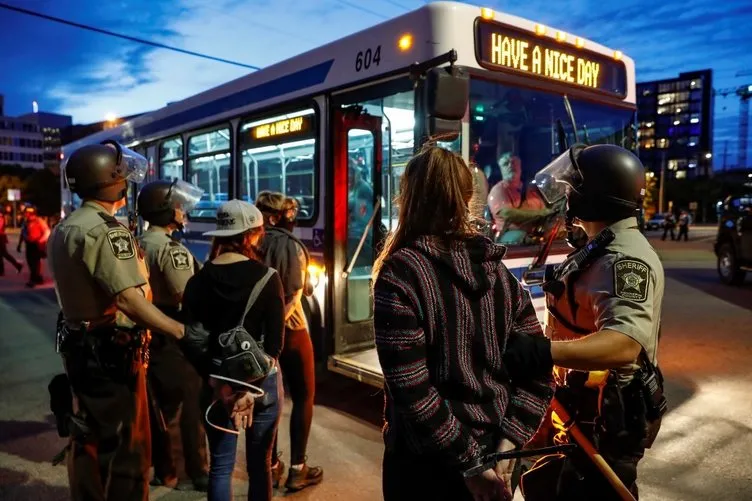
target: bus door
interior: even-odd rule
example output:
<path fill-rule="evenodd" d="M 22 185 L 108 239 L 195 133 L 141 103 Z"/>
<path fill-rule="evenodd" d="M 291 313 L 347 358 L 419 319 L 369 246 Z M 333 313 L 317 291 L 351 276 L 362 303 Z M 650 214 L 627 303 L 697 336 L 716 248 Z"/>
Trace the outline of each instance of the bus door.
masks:
<path fill-rule="evenodd" d="M 382 117 L 370 115 L 358 105 L 335 111 L 333 125 L 334 168 L 333 247 L 332 331 L 334 339 L 334 352 L 327 361 L 329 369 L 380 387 L 383 379 L 375 348 L 373 329 L 372 271 L 378 243 L 383 236 L 381 220 L 382 190 Z"/>

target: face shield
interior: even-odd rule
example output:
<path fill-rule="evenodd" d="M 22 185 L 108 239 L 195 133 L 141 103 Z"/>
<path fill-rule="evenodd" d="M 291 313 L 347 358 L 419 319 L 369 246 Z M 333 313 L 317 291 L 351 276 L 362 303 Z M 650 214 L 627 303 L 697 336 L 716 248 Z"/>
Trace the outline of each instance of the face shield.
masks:
<path fill-rule="evenodd" d="M 119 174 L 127 180 L 136 183 L 141 183 L 145 179 L 148 168 L 148 161 L 145 157 L 126 147 L 121 145 L 113 140 L 107 140 L 102 142 L 103 145 L 106 145 L 116 150 L 117 154 L 116 160 L 119 170 Z"/>
<path fill-rule="evenodd" d="M 542 169 L 535 175 L 534 182 L 537 188 L 545 200 L 549 205 L 553 205 L 566 197 L 570 189 L 578 187 L 582 182 L 582 176 L 577 166 L 575 156 L 579 151 L 579 147 L 573 146 Z"/>
<path fill-rule="evenodd" d="M 173 209 L 180 209 L 186 214 L 193 210 L 200 200 L 204 192 L 204 190 L 192 184 L 182 180 L 175 180 L 172 184 L 168 193 L 167 198 Z"/>

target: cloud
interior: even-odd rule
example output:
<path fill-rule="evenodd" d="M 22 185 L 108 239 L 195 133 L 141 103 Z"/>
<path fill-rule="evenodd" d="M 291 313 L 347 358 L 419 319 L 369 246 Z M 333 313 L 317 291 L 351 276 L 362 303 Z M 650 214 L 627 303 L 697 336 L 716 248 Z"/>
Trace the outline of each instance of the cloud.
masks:
<path fill-rule="evenodd" d="M 318 2 L 311 6 L 290 0 L 251 3 L 235 1 L 209 3 L 196 0 L 180 0 L 173 15 L 163 19 L 164 27 L 159 38 L 161 42 L 184 49 L 264 67 L 372 25 L 374 18 L 364 15 L 354 16 L 352 10 L 333 0 Z M 246 74 L 251 70 L 164 50 L 129 46 L 109 55 L 82 71 L 80 76 L 57 83 L 48 92 L 50 97 L 62 103 L 60 108 L 80 122 L 97 121 L 110 112 L 123 115 L 152 110 L 163 106 L 168 102 L 180 100 Z"/>
<path fill-rule="evenodd" d="M 101 19 L 97 24 L 186 49 L 264 67 L 368 27 L 428 2 L 417 0 L 320 0 L 305 2 L 290 0 L 174 0 L 159 2 L 127 0 L 124 8 L 116 3 L 83 0 L 91 9 L 85 17 Z M 640 0 L 625 0 L 615 5 L 596 0 L 574 0 L 566 3 L 566 9 L 551 9 L 550 0 L 529 0 L 520 3 L 490 2 L 497 9 L 567 31 L 623 51 L 635 59 L 638 80 L 669 78 L 681 72 L 713 67 L 715 87 L 730 87 L 747 82 L 734 77 L 737 70 L 752 69 L 752 35 L 746 27 L 752 24 L 752 4 L 747 0 L 669 0 L 657 3 Z M 167 51 L 98 37 L 104 48 L 95 57 L 96 47 L 88 47 L 86 64 L 74 66 L 68 75 L 47 87 L 47 96 L 79 122 L 98 121 L 109 111 L 123 115 L 155 109 L 247 74 L 250 70 Z M 716 105 L 718 115 L 738 116 L 738 99 L 727 98 L 726 110 Z M 733 134 L 733 125 L 728 125 L 728 133 Z"/>

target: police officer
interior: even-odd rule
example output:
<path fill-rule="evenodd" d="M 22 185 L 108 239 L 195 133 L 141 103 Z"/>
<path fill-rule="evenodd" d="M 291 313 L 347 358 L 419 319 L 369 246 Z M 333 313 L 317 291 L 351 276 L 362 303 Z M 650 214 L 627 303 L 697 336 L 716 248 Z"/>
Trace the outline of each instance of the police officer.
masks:
<path fill-rule="evenodd" d="M 179 338 L 194 339 L 193 330 L 164 315 L 151 304 L 146 265 L 130 232 L 114 218 L 115 212 L 126 205 L 127 181 L 143 181 L 147 165 L 145 158 L 112 141 L 102 144 L 85 146 L 73 152 L 64 168 L 66 179 L 71 190 L 82 198 L 83 204 L 53 229 L 48 244 L 49 263 L 62 313 L 59 323 L 59 345 L 73 398 L 70 418 L 62 427 L 70 432 L 71 441 L 68 459 L 70 488 L 72 500 L 143 501 L 148 499 L 148 472 L 150 465 L 150 436 L 145 374 L 149 328 Z"/>
<path fill-rule="evenodd" d="M 588 236 L 587 243 L 553 271 L 544 285 L 547 303 L 546 338 L 539 342 L 530 337 L 516 336 L 509 343 L 505 362 L 513 378 L 523 378 L 533 370 L 550 370 L 553 363 L 557 383 L 556 400 L 565 410 L 633 496 L 637 497 L 637 464 L 655 437 L 665 405 L 662 395 L 662 380 L 656 362 L 664 284 L 664 273 L 659 257 L 639 230 L 636 217 L 645 193 L 645 171 L 637 157 L 627 150 L 615 145 L 575 145 L 537 174 L 536 184 L 548 203 L 555 204 L 567 197 L 568 241 L 575 243 L 574 227 L 581 227 Z M 523 476 L 522 488 L 527 500 L 576 499 L 622 499 L 602 471 L 596 469 L 581 449 L 562 460 L 560 456 L 540 459 L 536 467 Z M 557 441 L 567 434 L 560 425 L 544 426 L 541 432 L 549 437 L 558 431 Z"/>
<path fill-rule="evenodd" d="M 173 337 L 153 332 L 150 348 L 149 380 L 167 427 L 160 428 L 156 419 L 152 422 L 154 477 L 152 484 L 175 487 L 178 481 L 169 430 L 179 425 L 186 472 L 197 490 L 206 492 L 208 485 L 206 442 L 198 400 L 202 382 L 195 370 L 186 360 Z M 203 190 L 182 180 L 171 181 L 159 180 L 145 185 L 139 194 L 137 204 L 139 214 L 150 226 L 139 239 L 150 271 L 149 284 L 152 290 L 154 305 L 167 315 L 179 320 L 182 295 L 188 280 L 195 272 L 198 264 L 187 248 L 172 236 L 173 232 L 183 229 L 186 216 L 201 198 Z"/>

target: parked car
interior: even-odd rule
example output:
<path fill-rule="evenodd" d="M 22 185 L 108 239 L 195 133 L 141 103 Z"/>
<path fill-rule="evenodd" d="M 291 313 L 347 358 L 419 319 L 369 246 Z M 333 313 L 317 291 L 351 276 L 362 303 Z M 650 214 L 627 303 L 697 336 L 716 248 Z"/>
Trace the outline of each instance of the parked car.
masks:
<path fill-rule="evenodd" d="M 738 285 L 743 283 L 747 271 L 752 271 L 752 194 L 742 196 L 728 197 L 723 204 L 720 211 L 720 218 L 716 241 L 714 247 L 717 258 L 717 269 L 722 282 L 731 285 Z"/>
<path fill-rule="evenodd" d="M 646 222 L 645 226 L 647 231 L 663 229 L 664 224 L 666 219 L 664 214 L 655 214 L 651 219 Z"/>

